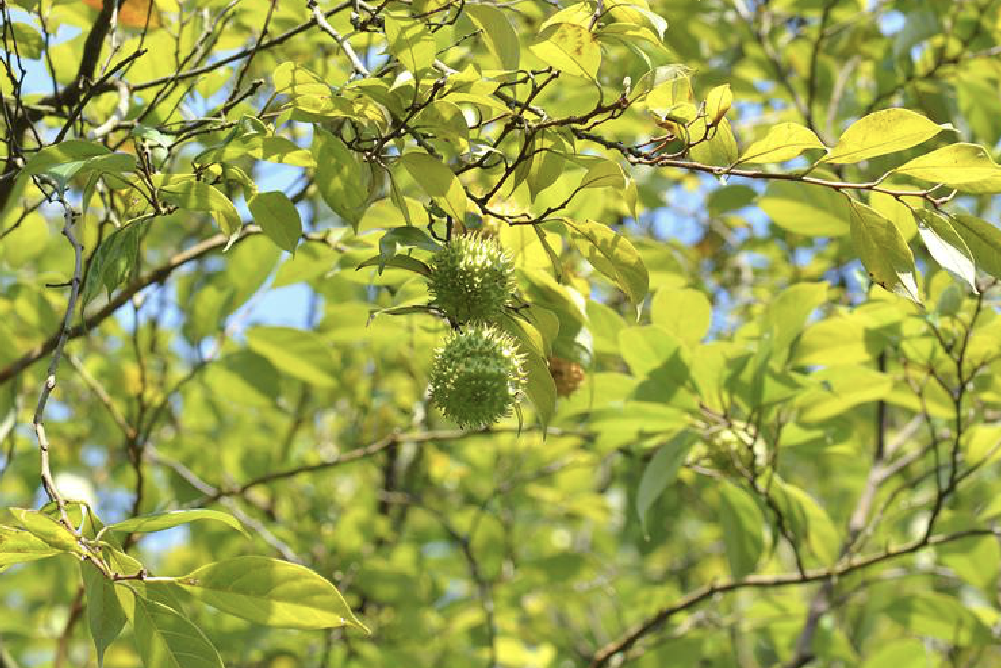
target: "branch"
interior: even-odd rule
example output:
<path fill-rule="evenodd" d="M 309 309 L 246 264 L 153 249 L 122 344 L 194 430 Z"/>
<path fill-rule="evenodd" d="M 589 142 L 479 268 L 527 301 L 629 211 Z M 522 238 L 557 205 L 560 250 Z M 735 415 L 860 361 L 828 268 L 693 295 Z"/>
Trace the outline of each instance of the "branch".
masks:
<path fill-rule="evenodd" d="M 243 511 L 234 500 L 226 498 L 221 500 L 228 509 L 239 521 L 253 529 L 264 541 L 281 554 L 285 560 L 293 563 L 302 564 L 303 560 L 287 544 L 276 537 L 265 525 Z M 151 445 L 147 445 L 145 451 L 147 457 L 150 461 L 170 468 L 189 484 L 196 489 L 209 496 L 216 494 L 218 490 L 202 480 L 191 470 L 179 462 L 164 457 Z"/>
<path fill-rule="evenodd" d="M 369 72 L 357 55 L 348 41 L 341 36 L 330 24 L 324 15 L 320 10 L 315 0 L 308 0 L 307 6 L 312 12 L 316 24 L 334 40 L 341 48 L 351 63 L 354 71 L 364 77 L 370 76 Z"/>
<path fill-rule="evenodd" d="M 64 335 L 67 341 L 82 336 L 97 326 L 130 300 L 135 295 L 151 285 L 165 282 L 172 272 L 184 265 L 216 250 L 224 248 L 230 243 L 230 237 L 220 234 L 209 238 L 184 251 L 173 256 L 163 264 L 124 288 L 101 308 L 83 319 L 82 323 L 53 334 L 47 340 L 31 349 L 16 360 L 0 370 L 0 386 L 5 383 L 35 362 L 54 351 Z M 236 244 L 251 236 L 263 232 L 257 225 L 248 225 L 232 243 Z M 305 241 L 331 244 L 326 234 L 319 233 L 306 233 L 302 237 Z"/>
<path fill-rule="evenodd" d="M 695 607 L 707 600 L 721 594 L 747 589 L 771 588 L 800 585 L 841 577 L 899 557 L 908 555 L 927 547 L 940 545 L 976 536 L 1001 536 L 1001 529 L 970 529 L 964 531 L 934 536 L 913 541 L 896 548 L 827 569 L 811 570 L 802 574 L 796 573 L 750 576 L 744 579 L 706 586 L 689 594 L 670 606 L 664 607 L 626 632 L 619 638 L 601 648 L 593 656 L 589 668 L 603 668 L 618 654 L 627 651 L 648 634 L 671 619 L 675 615 Z"/>
<path fill-rule="evenodd" d="M 73 107 L 81 99 L 85 86 L 93 79 L 105 38 L 108 32 L 116 6 L 116 0 L 104 0 L 100 11 L 84 43 L 79 67 L 75 79 L 61 91 L 43 99 L 38 103 L 38 107 Z M 22 109 L 20 114 L 16 112 L 10 123 L 8 144 L 12 146 L 20 146 L 24 134 L 34 122 L 43 117 L 44 113 L 36 109 Z M 20 172 L 19 155 L 17 151 L 9 151 L 5 163 L 4 174 L 10 178 L 0 179 L 0 212 L 5 211 L 17 180 L 14 176 Z"/>
<path fill-rule="evenodd" d="M 65 344 L 69 338 L 71 323 L 79 295 L 83 271 L 83 247 L 74 234 L 74 212 L 65 198 L 65 192 L 60 188 L 57 196 L 64 209 L 64 226 L 62 232 L 68 239 L 74 250 L 74 271 L 70 283 L 71 289 L 62 323 L 59 332 L 54 336 L 53 352 L 46 376 L 33 417 L 33 424 L 40 450 L 41 479 L 46 492 L 50 500 L 56 503 L 63 523 L 72 530 L 72 525 L 66 513 L 65 504 L 54 483 L 49 458 L 49 445 L 43 422 L 45 408 L 49 397 L 56 386 L 56 374 L 63 352 Z"/>
<path fill-rule="evenodd" d="M 189 505 L 196 507 L 203 506 L 228 496 L 241 496 L 250 489 L 267 483 L 325 470 L 373 456 L 394 445 L 402 443 L 423 443 L 435 441 L 453 441 L 476 435 L 504 433 L 525 433 L 533 431 L 529 428 L 507 427 L 497 427 L 480 431 L 451 430 L 410 433 L 395 432 L 368 445 L 354 449 L 321 461 L 266 474 L 251 480 L 234 489 L 219 489 L 203 498 L 192 501 Z M 575 436 L 580 434 L 555 428 L 548 428 L 546 433 L 550 436 Z"/>

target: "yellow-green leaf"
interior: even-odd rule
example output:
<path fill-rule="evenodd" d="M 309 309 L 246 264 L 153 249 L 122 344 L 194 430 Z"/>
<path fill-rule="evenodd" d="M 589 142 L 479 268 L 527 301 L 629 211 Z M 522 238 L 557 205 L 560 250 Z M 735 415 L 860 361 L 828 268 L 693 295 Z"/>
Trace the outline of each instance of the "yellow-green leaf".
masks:
<path fill-rule="evenodd" d="M 0 569 L 13 564 L 32 561 L 49 557 L 62 553 L 63 549 L 58 549 L 27 531 L 11 527 L 0 525 Z"/>
<path fill-rule="evenodd" d="M 868 206 L 854 200 L 850 200 L 850 225 L 853 244 L 872 280 L 883 288 L 900 294 L 920 304 L 919 292 L 915 280 L 915 268 L 913 256 L 900 232 L 893 223 Z"/>
<path fill-rule="evenodd" d="M 10 508 L 11 513 L 25 529 L 37 538 L 43 541 L 52 547 L 61 551 L 82 554 L 83 550 L 74 534 L 62 523 L 43 513 L 33 510 L 18 508 Z"/>
<path fill-rule="evenodd" d="M 924 209 L 916 211 L 919 222 L 918 231 L 921 238 L 932 257 L 943 267 L 967 283 L 976 293 L 976 271 L 973 257 L 965 242 L 952 226 L 948 219 L 937 213 Z"/>
<path fill-rule="evenodd" d="M 788 161 L 798 156 L 807 149 L 824 149 L 824 145 L 812 130 L 796 123 L 781 123 L 770 127 L 765 137 L 753 143 L 741 154 L 739 162 L 764 163 L 776 163 Z"/>
<path fill-rule="evenodd" d="M 225 668 L 216 649 L 198 628 L 175 610 L 162 603 L 146 599 L 137 594 L 134 607 L 133 628 L 138 654 L 145 668 Z"/>
<path fill-rule="evenodd" d="M 941 148 L 916 158 L 895 169 L 894 174 L 910 177 L 924 181 L 959 187 L 967 183 L 986 181 L 1001 177 L 1001 170 L 994 162 L 985 148 L 976 144 L 958 143 Z"/>
<path fill-rule="evenodd" d="M 768 186 L 763 197 L 759 199 L 758 205 L 772 220 L 774 224 L 795 234 L 822 236 L 840 236 L 848 233 L 849 206 L 846 198 L 843 194 L 821 186 L 789 181 L 775 181 Z"/>
<path fill-rule="evenodd" d="M 245 534 L 247 534 L 241 523 L 235 518 L 227 513 L 209 509 L 192 509 L 186 510 L 167 511 L 143 515 L 105 526 L 106 531 L 148 533 L 160 531 L 199 520 L 212 520 L 221 522 Z"/>
<path fill-rule="evenodd" d="M 732 93 L 729 83 L 713 88 L 707 96 L 706 101 L 705 112 L 710 126 L 716 125 L 725 115 L 729 110 L 732 104 Z"/>
<path fill-rule="evenodd" d="M 437 49 L 434 37 L 423 22 L 410 19 L 409 17 L 384 14 L 385 28 L 389 52 L 398 58 L 410 72 L 416 76 L 422 70 L 431 67 L 435 59 Z"/>
<path fill-rule="evenodd" d="M 464 14 L 480 29 L 487 47 L 502 69 L 511 70 L 517 70 L 520 62 L 520 48 L 518 36 L 511 24 L 505 12 L 498 8 L 487 4 L 466 4 Z"/>
<path fill-rule="evenodd" d="M 582 179 L 580 187 L 585 189 L 590 188 L 601 188 L 605 187 L 624 188 L 626 184 L 626 177 L 621 167 L 615 160 L 604 159 L 592 164 Z"/>
<path fill-rule="evenodd" d="M 584 26 L 570 23 L 557 23 L 544 29 L 538 42 L 529 48 L 532 52 L 545 63 L 568 74 L 585 77 L 594 80 L 601 62 L 601 52 L 600 47 L 593 34 Z"/>
<path fill-rule="evenodd" d="M 456 220 L 463 221 L 467 208 L 467 200 L 465 192 L 457 177 L 448 166 L 439 159 L 426 153 L 418 152 L 412 152 L 403 156 L 400 161 L 420 187 L 443 209 Z"/>
<path fill-rule="evenodd" d="M 298 210 L 288 197 L 280 191 L 259 193 L 248 201 L 248 206 L 256 223 L 262 228 L 264 232 L 278 247 L 290 252 L 294 252 L 302 232 L 302 225 Z"/>
<path fill-rule="evenodd" d="M 652 299 L 650 307 L 651 322 L 671 332 L 681 341 L 691 348 L 697 345 L 709 330 L 712 320 L 712 305 L 703 293 L 697 290 L 664 288 L 658 291 Z"/>
<path fill-rule="evenodd" d="M 200 181 L 188 180 L 179 183 L 166 186 L 160 190 L 162 199 L 182 209 L 197 211 L 212 212 L 224 234 L 231 235 L 240 230 L 241 222 L 240 216 L 235 207 L 226 195 L 210 184 Z"/>
<path fill-rule="evenodd" d="M 126 620 L 126 615 L 116 594 L 114 584 L 90 562 L 82 562 L 81 567 L 82 578 L 87 599 L 86 612 L 89 626 L 97 655 L 98 667 L 102 666 L 105 649 L 120 635 Z"/>
<path fill-rule="evenodd" d="M 921 143 L 933 137 L 944 129 L 954 129 L 949 125 L 939 125 L 922 115 L 906 109 L 895 108 L 878 111 L 861 118 L 850 126 L 841 136 L 837 144 L 822 161 L 834 163 L 855 163 L 874 157 L 906 149 Z"/>
<path fill-rule="evenodd" d="M 341 595 L 330 582 L 315 572 L 303 566 L 267 557 L 247 556 L 232 558 L 206 565 L 179 579 L 178 584 L 204 602 L 222 611 L 253 622 L 270 626 L 305 629 L 331 628 L 348 625 L 367 630 L 354 615 Z"/>
<path fill-rule="evenodd" d="M 979 268 L 992 276 L 1001 280 L 1001 229 L 994 225 L 971 215 L 963 214 L 958 214 L 951 219 L 955 230 L 964 240 L 976 263 Z"/>
<path fill-rule="evenodd" d="M 649 277 L 646 267 L 633 245 L 624 237 L 605 225 L 591 221 L 578 222 L 567 220 L 567 224 L 589 243 L 588 257 L 602 259 L 606 262 L 592 263 L 617 284 L 636 306 L 641 304 L 647 293 L 649 285 Z"/>
<path fill-rule="evenodd" d="M 356 228 L 366 208 L 369 185 L 361 166 L 356 160 L 353 152 L 349 150 L 341 139 L 316 126 L 311 151 L 316 162 L 315 181 L 320 194 L 329 207 L 339 216 Z"/>

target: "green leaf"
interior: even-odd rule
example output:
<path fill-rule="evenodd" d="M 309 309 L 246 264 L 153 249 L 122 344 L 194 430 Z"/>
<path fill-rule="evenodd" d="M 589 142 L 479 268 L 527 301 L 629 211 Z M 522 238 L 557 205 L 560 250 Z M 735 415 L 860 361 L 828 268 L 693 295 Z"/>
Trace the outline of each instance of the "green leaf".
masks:
<path fill-rule="evenodd" d="M 0 525 L 0 569 L 13 564 L 27 562 L 50 557 L 64 552 L 64 550 L 53 546 L 27 531 L 11 527 Z"/>
<path fill-rule="evenodd" d="M 921 238 L 932 257 L 943 267 L 967 283 L 976 293 L 976 270 L 972 254 L 963 239 L 956 231 L 946 217 L 931 211 L 922 209 L 915 212 L 919 221 L 918 231 Z"/>
<path fill-rule="evenodd" d="M 247 343 L 251 349 L 267 359 L 283 373 L 318 387 L 332 387 L 336 385 L 337 372 L 331 346 L 316 332 L 276 326 L 257 326 L 247 331 Z"/>
<path fill-rule="evenodd" d="M 546 359 L 531 349 L 526 354 L 524 366 L 527 376 L 526 393 L 535 408 L 536 412 L 543 427 L 547 426 L 551 422 L 554 415 L 557 395 L 557 390 Z"/>
<path fill-rule="evenodd" d="M 852 407 L 886 398 L 892 390 L 893 380 L 889 375 L 866 367 L 839 364 L 814 372 L 809 378 L 817 384 L 812 389 L 799 391 L 791 405 L 799 408 L 798 419 L 803 422 L 819 422 L 847 413 Z"/>
<path fill-rule="evenodd" d="M 429 276 L 431 272 L 430 267 L 425 263 L 413 257 L 405 255 L 395 255 L 388 258 L 378 255 L 361 262 L 358 266 L 359 269 L 369 266 L 380 266 L 380 272 L 386 268 L 394 268 L 406 270 L 425 276 Z"/>
<path fill-rule="evenodd" d="M 161 197 L 164 201 L 186 210 L 211 212 L 215 217 L 223 232 L 228 235 L 232 235 L 240 229 L 241 223 L 240 216 L 232 202 L 220 191 L 210 184 L 200 181 L 189 180 L 166 186 L 160 189 Z"/>
<path fill-rule="evenodd" d="M 764 331 L 770 331 L 773 350 L 772 363 L 784 364 L 793 343 L 802 332 L 808 318 L 812 312 L 826 300 L 828 291 L 828 283 L 799 283 L 783 289 L 767 306 Z"/>
<path fill-rule="evenodd" d="M 690 348 L 696 347 L 708 332 L 712 322 L 712 305 L 702 292 L 691 289 L 677 289 L 665 288 L 658 291 L 651 301 L 651 323 L 658 325 L 675 335 L 679 340 Z"/>
<path fill-rule="evenodd" d="M 699 118 L 690 126 L 690 138 L 693 144 L 690 150 L 692 158 L 699 162 L 711 165 L 722 166 L 730 166 L 738 160 L 738 148 L 729 121 L 722 117 L 716 125 L 709 126 L 706 118 Z"/>
<path fill-rule="evenodd" d="M 82 554 L 83 550 L 72 531 L 60 522 L 45 514 L 37 511 L 20 508 L 10 508 L 11 513 L 25 529 L 33 535 L 59 551 L 77 554 Z"/>
<path fill-rule="evenodd" d="M 467 208 L 467 200 L 465 192 L 457 177 L 447 165 L 437 158 L 426 153 L 418 152 L 412 152 L 405 155 L 399 160 L 413 178 L 429 197 L 451 216 L 454 220 L 463 221 Z"/>
<path fill-rule="evenodd" d="M 175 610 L 162 603 L 150 600 L 136 594 L 133 622 L 133 630 L 138 653 L 145 668 L 225 668 L 216 649 L 198 628 Z"/>
<path fill-rule="evenodd" d="M 952 217 L 953 228 L 965 242 L 978 267 L 995 278 L 1001 280 L 1001 229 L 977 217 L 965 214 L 959 214 Z"/>
<path fill-rule="evenodd" d="M 778 163 L 790 160 L 798 156 L 804 151 L 810 149 L 825 149 L 824 145 L 813 131 L 801 125 L 794 123 L 781 123 L 770 127 L 765 137 L 753 143 L 744 150 L 738 162 L 765 163 Z"/>
<path fill-rule="evenodd" d="M 586 77 L 596 81 L 598 69 L 601 63 L 601 48 L 595 36 L 583 25 L 571 23 L 556 23 L 545 27 L 542 31 L 539 41 L 530 47 L 531 52 L 546 64 L 571 75 Z"/>
<path fill-rule="evenodd" d="M 277 191 L 259 193 L 248 201 L 248 206 L 256 223 L 262 228 L 264 232 L 279 248 L 294 253 L 302 232 L 302 225 L 299 213 L 295 206 L 284 193 Z"/>
<path fill-rule="evenodd" d="M 514 337 L 519 343 L 520 352 L 525 355 L 524 368 L 527 374 L 526 394 L 534 406 L 543 426 L 548 425 L 554 416 L 557 390 L 546 359 L 552 342 L 547 342 L 542 333 L 530 321 L 504 313 L 493 322 L 501 329 Z M 544 311 L 536 307 L 536 311 Z"/>
<path fill-rule="evenodd" d="M 652 112 L 662 115 L 668 113 L 678 105 L 689 103 L 693 96 L 690 76 L 692 68 L 682 65 L 667 65 L 654 68 L 642 76 L 631 91 L 630 100 L 635 101 L 642 101 L 644 106 Z"/>
<path fill-rule="evenodd" d="M 591 188 L 597 188 L 612 187 L 621 189 L 625 187 L 626 181 L 625 175 L 621 167 L 615 160 L 603 159 L 592 164 L 583 177 L 581 182 L 580 187 L 584 189 Z"/>
<path fill-rule="evenodd" d="M 82 162 L 91 157 L 107 155 L 111 153 L 109 149 L 95 142 L 77 139 L 70 139 L 42 148 L 25 163 L 24 171 L 27 175 L 44 173 L 54 166 L 75 162 Z"/>
<path fill-rule="evenodd" d="M 939 664 L 933 653 L 929 651 L 923 640 L 916 638 L 908 638 L 906 639 L 895 639 L 879 645 L 872 654 L 867 657 L 861 668 L 901 668 L 905 666 L 909 668 L 931 668 Z"/>
<path fill-rule="evenodd" d="M 952 542 L 936 547 L 938 561 L 954 572 L 965 581 L 979 588 L 982 592 L 990 594 L 997 591 L 997 581 L 999 569 L 1001 565 L 1001 547 L 993 536 L 980 536 Z M 976 520 L 970 517 L 964 517 L 971 523 Z"/>
<path fill-rule="evenodd" d="M 385 29 L 389 52 L 400 60 L 409 71 L 417 77 L 421 71 L 432 66 L 436 56 L 437 49 L 435 39 L 423 22 L 414 20 L 402 15 L 393 15 L 384 13 Z"/>
<path fill-rule="evenodd" d="M 967 143 L 957 143 L 936 150 L 916 158 L 893 170 L 893 174 L 910 177 L 924 181 L 952 186 L 962 189 L 963 184 L 981 181 L 1001 177 L 1001 171 L 991 158 L 987 150 L 981 146 Z"/>
<path fill-rule="evenodd" d="M 314 136 L 311 151 L 316 162 L 315 181 L 321 196 L 331 210 L 357 230 L 358 224 L 365 210 L 369 194 L 369 184 L 354 154 L 341 139 L 318 126 L 314 126 Z"/>
<path fill-rule="evenodd" d="M 759 199 L 758 205 L 771 219 L 774 224 L 793 233 L 812 236 L 841 236 L 849 233 L 850 208 L 846 197 L 842 194 L 826 187 L 789 181 L 775 181 L 768 186 L 763 197 Z"/>
<path fill-rule="evenodd" d="M 890 221 L 868 206 L 854 200 L 850 200 L 850 221 L 852 242 L 872 280 L 885 289 L 902 295 L 920 304 L 919 292 L 915 279 L 915 268 L 913 256 L 897 227 Z"/>
<path fill-rule="evenodd" d="M 765 525 L 765 521 L 760 509 L 748 492 L 725 479 L 718 487 L 721 501 L 719 518 L 721 530 L 727 558 L 733 579 L 738 580 L 754 571 L 764 549 L 765 542 L 762 530 Z"/>
<path fill-rule="evenodd" d="M 567 147 L 561 136 L 554 129 L 544 129 L 533 135 L 531 147 L 533 155 L 529 162 L 528 172 L 525 178 L 529 188 L 529 192 L 533 202 L 539 193 L 553 185 L 562 174 L 566 162 L 565 155 Z"/>
<path fill-rule="evenodd" d="M 274 70 L 271 77 L 271 82 L 275 89 L 276 94 L 286 94 L 294 97 L 303 96 L 330 97 L 331 93 L 330 85 L 325 82 L 317 75 L 301 65 L 291 62 L 282 62 Z"/>
<path fill-rule="evenodd" d="M 935 136 L 944 129 L 953 129 L 951 125 L 939 125 L 922 115 L 906 109 L 894 108 L 874 112 L 853 123 L 841 136 L 836 146 L 820 161 L 839 164 L 860 162 L 867 159 L 910 148 Z"/>
<path fill-rule="evenodd" d="M 900 231 L 904 239 L 909 242 L 917 235 L 917 226 L 911 208 L 891 195 L 880 192 L 871 192 L 869 198 L 869 205 L 880 214 L 890 220 Z"/>
<path fill-rule="evenodd" d="M 689 390 L 691 381 L 686 352 L 673 334 L 658 325 L 644 325 L 622 329 L 619 333 L 619 354 L 624 359 L 633 375 L 641 381 L 632 396 L 638 400 L 659 403 L 693 409 L 697 408 L 697 403 Z"/>
<path fill-rule="evenodd" d="M 518 37 L 505 12 L 498 8 L 487 4 L 466 4 L 464 13 L 481 31 L 487 47 L 502 69 L 515 70 L 519 69 L 520 55 L 520 45 Z"/>
<path fill-rule="evenodd" d="M 222 522 L 246 535 L 243 525 L 234 517 L 224 512 L 208 509 L 192 509 L 186 510 L 167 511 L 143 515 L 105 526 L 107 531 L 124 532 L 149 533 L 160 531 L 199 520 L 212 520 Z"/>
<path fill-rule="evenodd" d="M 884 614 L 891 620 L 895 621 L 909 635 L 929 636 L 941 641 L 963 645 L 977 644 L 990 640 L 991 632 L 966 605 L 948 594 L 930 591 L 916 591 L 904 594 L 885 609 Z"/>
<path fill-rule="evenodd" d="M 81 568 L 83 583 L 86 594 L 86 610 L 89 628 L 95 645 L 99 667 L 103 665 L 103 657 L 106 649 L 120 634 L 126 622 L 126 616 L 116 593 L 114 584 L 110 581 L 91 562 L 81 562 Z"/>
<path fill-rule="evenodd" d="M 586 254 L 597 269 L 603 273 L 617 285 L 638 308 L 645 298 L 649 287 L 649 277 L 646 267 L 633 245 L 625 238 L 605 225 L 591 221 L 579 222 L 569 220 L 565 223 L 590 244 Z"/>
<path fill-rule="evenodd" d="M 36 60 L 41 58 L 42 52 L 45 45 L 45 40 L 35 27 L 21 22 L 13 21 L 8 25 L 13 35 L 13 42 L 16 46 L 17 54 L 22 58 Z M 9 52 L 13 55 L 13 49 Z"/>
<path fill-rule="evenodd" d="M 126 280 L 130 281 L 135 277 L 139 263 L 140 241 L 151 221 L 147 219 L 128 222 L 123 228 L 117 230 L 101 243 L 93 254 L 81 298 L 86 305 L 99 293 L 102 286 L 106 288 L 109 296 Z"/>
<path fill-rule="evenodd" d="M 838 532 L 824 508 L 803 489 L 776 478 L 773 488 L 773 493 L 794 536 L 800 544 L 806 543 L 817 558 L 825 565 L 833 565 L 839 556 L 839 541 Z"/>
<path fill-rule="evenodd" d="M 636 503 L 638 515 L 642 526 L 646 527 L 646 516 L 651 506 L 677 477 L 678 472 L 685 461 L 688 453 L 696 438 L 694 432 L 683 430 L 661 444 L 643 472 L 637 492 Z"/>
<path fill-rule="evenodd" d="M 206 565 L 179 579 L 179 584 L 202 601 L 222 611 L 253 622 L 269 626 L 306 629 L 330 628 L 348 625 L 368 631 L 354 615 L 336 588 L 322 576 L 302 566 L 266 557 L 247 556 L 233 558 Z"/>

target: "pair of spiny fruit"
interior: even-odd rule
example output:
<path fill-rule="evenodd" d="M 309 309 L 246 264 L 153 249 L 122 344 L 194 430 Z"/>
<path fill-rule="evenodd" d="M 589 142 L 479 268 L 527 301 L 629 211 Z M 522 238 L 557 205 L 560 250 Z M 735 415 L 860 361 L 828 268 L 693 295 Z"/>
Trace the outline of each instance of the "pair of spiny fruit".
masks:
<path fill-rule="evenodd" d="M 430 398 L 443 414 L 461 427 L 483 428 L 508 415 L 518 405 L 527 383 L 524 354 L 519 353 L 517 340 L 490 323 L 513 305 L 513 296 L 516 286 L 514 260 L 492 236 L 468 233 L 453 238 L 434 254 L 429 263 L 428 286 L 433 305 L 453 326 L 453 330 L 434 353 L 430 376 Z"/>

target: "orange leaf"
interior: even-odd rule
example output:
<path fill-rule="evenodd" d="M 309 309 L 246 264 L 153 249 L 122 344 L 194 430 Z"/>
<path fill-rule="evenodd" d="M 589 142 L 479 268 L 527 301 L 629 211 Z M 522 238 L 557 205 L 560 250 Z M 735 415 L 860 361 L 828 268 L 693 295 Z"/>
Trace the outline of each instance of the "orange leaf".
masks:
<path fill-rule="evenodd" d="M 162 20 L 159 12 L 155 7 L 151 7 L 153 0 L 126 0 L 119 9 L 118 18 L 119 25 L 125 27 L 142 28 L 146 26 L 148 17 L 148 28 L 157 28 L 162 26 Z M 103 0 L 83 0 L 84 4 L 99 10 L 103 7 Z"/>

